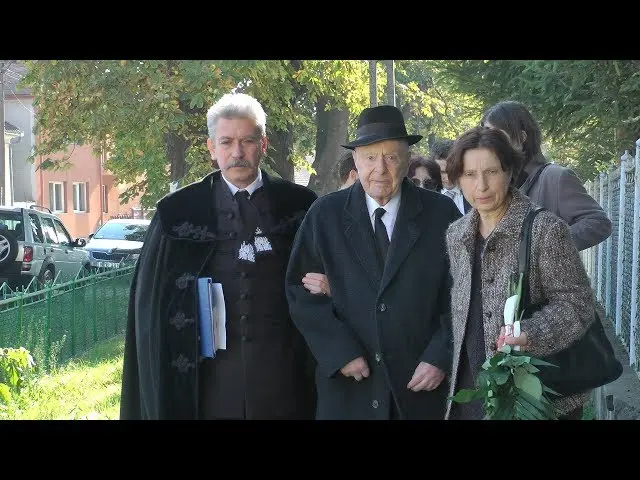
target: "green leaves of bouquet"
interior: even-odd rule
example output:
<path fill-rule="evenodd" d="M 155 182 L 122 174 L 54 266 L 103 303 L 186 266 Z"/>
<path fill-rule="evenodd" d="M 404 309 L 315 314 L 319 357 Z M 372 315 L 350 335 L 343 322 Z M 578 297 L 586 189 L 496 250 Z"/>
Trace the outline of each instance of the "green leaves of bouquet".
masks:
<path fill-rule="evenodd" d="M 540 371 L 535 365 L 552 365 L 547 362 L 522 353 L 514 352 L 509 345 L 504 345 L 501 349 L 485 361 L 476 379 L 477 389 L 460 389 L 450 400 L 459 403 L 467 403 L 476 399 L 482 399 L 486 419 L 493 420 L 539 420 L 558 419 L 549 399 L 549 395 L 559 395 L 555 391 L 543 385 L 536 373 Z"/>

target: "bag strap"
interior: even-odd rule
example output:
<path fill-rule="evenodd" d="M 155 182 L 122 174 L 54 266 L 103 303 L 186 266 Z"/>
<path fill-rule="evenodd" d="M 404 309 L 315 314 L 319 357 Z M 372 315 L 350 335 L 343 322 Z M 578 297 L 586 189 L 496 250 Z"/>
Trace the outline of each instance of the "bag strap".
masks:
<path fill-rule="evenodd" d="M 531 189 L 538 179 L 546 167 L 552 163 L 550 162 L 546 162 L 548 163 L 545 163 L 536 171 L 534 175 L 530 180 L 528 179 L 523 186 L 523 194 L 528 195 Z"/>
<path fill-rule="evenodd" d="M 518 265 L 518 271 L 522 276 L 522 284 L 520 305 L 522 305 L 522 310 L 523 310 L 530 305 L 529 278 L 531 243 L 531 235 L 533 223 L 536 215 L 540 212 L 547 209 L 534 205 L 525 218 L 522 227 L 520 238 Z"/>

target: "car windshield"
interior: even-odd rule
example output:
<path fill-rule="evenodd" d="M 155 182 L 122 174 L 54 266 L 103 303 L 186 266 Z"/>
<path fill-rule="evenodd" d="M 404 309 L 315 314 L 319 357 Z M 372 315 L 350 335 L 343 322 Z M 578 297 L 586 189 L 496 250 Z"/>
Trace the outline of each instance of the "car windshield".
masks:
<path fill-rule="evenodd" d="M 24 227 L 22 223 L 22 215 L 18 212 L 0 211 L 0 232 L 6 229 L 9 233 L 13 234 L 16 239 L 20 241 L 25 241 L 24 231 Z"/>
<path fill-rule="evenodd" d="M 97 231 L 93 238 L 96 239 L 103 239 L 122 240 L 143 242 L 148 226 L 147 224 L 131 224 L 116 222 L 107 222 Z"/>

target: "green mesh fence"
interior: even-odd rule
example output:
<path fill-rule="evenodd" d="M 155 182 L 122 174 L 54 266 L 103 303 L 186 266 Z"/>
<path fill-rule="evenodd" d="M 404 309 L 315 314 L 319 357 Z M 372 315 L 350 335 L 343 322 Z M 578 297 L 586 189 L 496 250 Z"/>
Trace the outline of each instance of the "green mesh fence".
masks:
<path fill-rule="evenodd" d="M 55 366 L 62 364 L 90 348 L 96 343 L 123 333 L 126 325 L 126 318 L 130 285 L 134 267 L 129 266 L 83 277 L 67 283 L 56 285 L 34 292 L 25 291 L 12 293 L 0 292 L 6 298 L 0 301 L 0 347 L 24 347 L 30 351 L 38 366 L 48 372 Z"/>

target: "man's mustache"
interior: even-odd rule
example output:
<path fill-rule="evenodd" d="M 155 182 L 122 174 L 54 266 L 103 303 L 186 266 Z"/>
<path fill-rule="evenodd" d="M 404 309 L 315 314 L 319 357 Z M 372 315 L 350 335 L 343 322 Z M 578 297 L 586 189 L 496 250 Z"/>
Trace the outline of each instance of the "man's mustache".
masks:
<path fill-rule="evenodd" d="M 227 165 L 226 169 L 237 167 L 252 168 L 252 164 L 247 160 L 243 159 L 233 160 L 230 164 Z"/>

